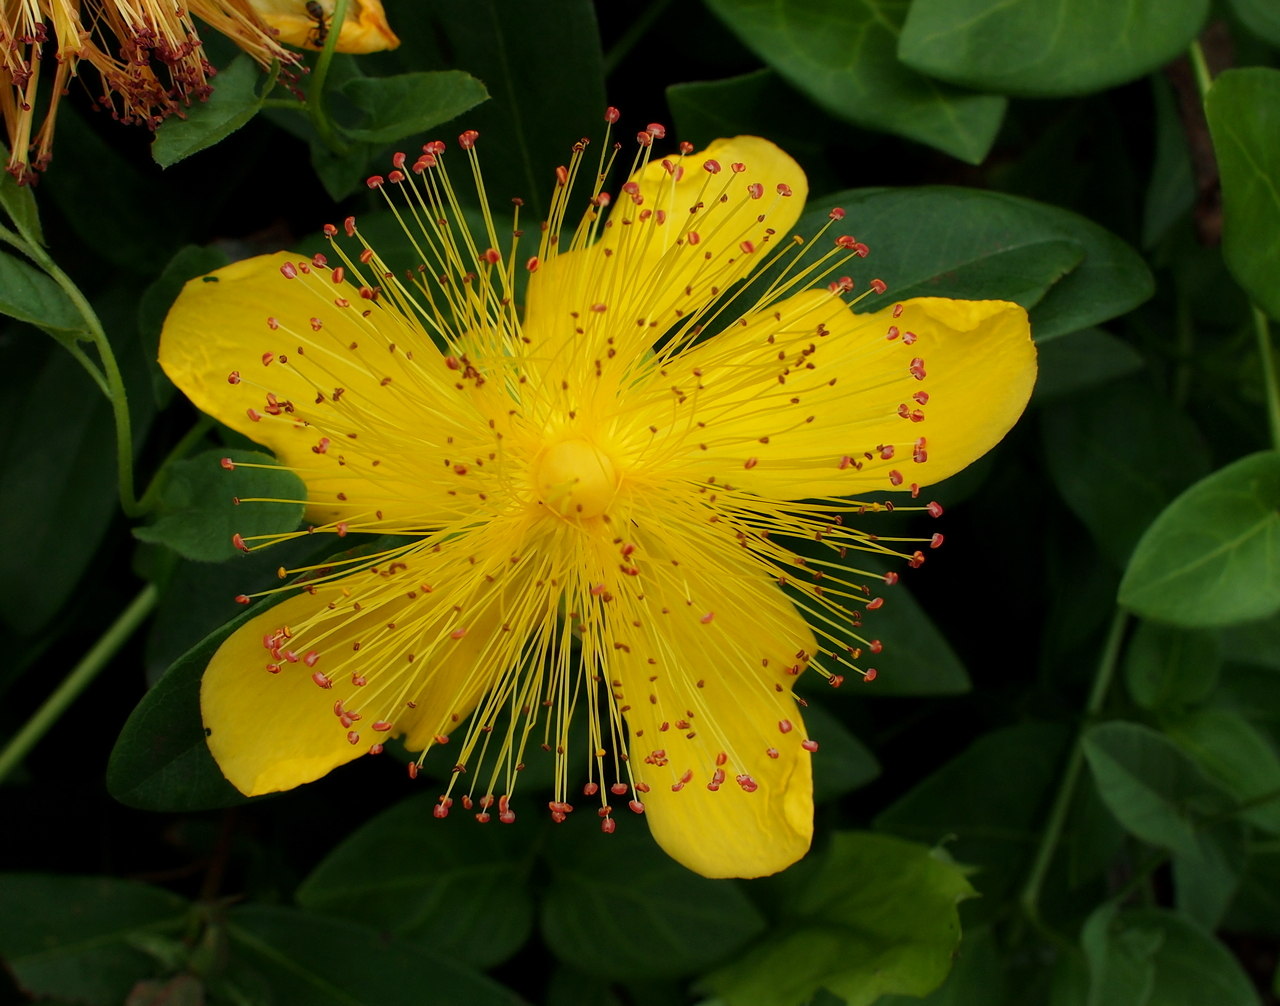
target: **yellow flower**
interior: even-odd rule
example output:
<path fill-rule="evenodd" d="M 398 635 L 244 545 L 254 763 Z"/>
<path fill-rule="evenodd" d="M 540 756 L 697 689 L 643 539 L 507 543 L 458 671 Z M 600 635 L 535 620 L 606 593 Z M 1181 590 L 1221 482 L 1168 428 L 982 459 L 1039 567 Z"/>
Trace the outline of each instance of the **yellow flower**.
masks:
<path fill-rule="evenodd" d="M 857 550 L 922 560 L 915 543 L 880 539 L 854 525 L 889 505 L 848 496 L 917 488 L 955 473 L 997 443 L 1024 409 L 1036 371 L 1025 312 L 1011 303 L 918 299 L 855 316 L 841 268 L 867 250 L 840 230 L 838 210 L 820 239 L 830 250 L 817 267 L 789 266 L 760 299 L 744 300 L 742 279 L 763 261 L 794 258 L 793 228 L 808 190 L 801 168 L 780 149 L 755 136 L 717 141 L 702 154 L 650 158 L 657 125 L 641 134 L 636 163 L 614 200 L 601 190 L 616 146 L 589 168 L 584 142 L 558 172 L 551 211 L 528 260 L 488 222 L 475 240 L 464 227 L 440 142 L 371 185 L 380 187 L 412 236 L 422 266 L 402 277 L 391 272 L 350 220 L 329 233 L 337 260 L 303 260 L 285 253 L 239 262 L 187 285 L 165 323 L 161 365 L 198 407 L 269 448 L 307 484 L 307 533 L 402 535 L 376 554 L 305 571 L 307 588 L 250 620 L 221 646 L 204 674 L 201 700 L 210 748 L 227 778 L 247 795 L 293 788 L 400 735 L 411 752 L 435 748 L 449 779 L 437 807 L 514 820 L 516 783 L 526 759 L 554 758 L 553 819 L 585 801 L 612 832 L 615 813 L 645 812 L 656 840 L 678 861 L 706 876 L 758 876 L 781 870 L 806 853 L 812 835 L 812 751 L 792 685 L 807 667 L 837 684 L 880 644 L 861 635 L 861 612 L 880 603 L 868 586 L 887 577 L 856 570 Z M 459 138 L 483 202 L 474 132 Z M 570 721 L 586 722 L 587 744 L 570 749 Z M 574 204 L 573 182 L 586 174 L 592 198 Z M 515 281 L 529 272 L 523 312 Z"/>
<path fill-rule="evenodd" d="M 185 3 L 159 4 L 143 0 L 0 0 L 0 112 L 7 130 L 10 157 L 7 169 L 25 183 L 49 163 L 59 102 L 84 62 L 95 69 L 102 90 L 101 105 L 126 123 L 140 122 L 152 127 L 212 93 L 215 71 L 205 57 L 196 18 L 228 37 L 264 67 L 297 65 L 299 57 L 280 43 L 312 47 L 331 28 L 333 0 L 192 0 Z M 351 0 L 337 44 L 338 51 L 362 53 L 395 47 L 399 42 L 388 26 L 379 0 Z M 41 56 L 41 46 L 51 37 L 57 44 L 48 109 L 37 131 L 35 118 L 41 71 L 48 59 Z"/>

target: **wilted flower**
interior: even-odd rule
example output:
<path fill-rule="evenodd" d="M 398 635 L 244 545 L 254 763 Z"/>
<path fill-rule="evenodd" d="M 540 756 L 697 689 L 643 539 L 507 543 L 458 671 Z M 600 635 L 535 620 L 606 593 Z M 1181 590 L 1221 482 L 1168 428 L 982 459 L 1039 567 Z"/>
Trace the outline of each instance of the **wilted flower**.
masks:
<path fill-rule="evenodd" d="M 240 262 L 186 285 L 162 334 L 161 365 L 198 407 L 267 447 L 307 485 L 307 534 L 384 534 L 374 552 L 299 571 L 306 587 L 248 621 L 220 647 L 204 674 L 201 702 L 211 750 L 228 779 L 248 795 L 295 787 L 400 735 L 411 752 L 438 748 L 449 777 L 436 808 L 514 821 L 519 773 L 541 747 L 555 760 L 551 816 L 562 821 L 582 793 L 612 832 L 615 809 L 645 812 L 657 841 L 676 859 L 706 876 L 756 876 L 783 869 L 806 852 L 812 835 L 811 740 L 791 689 L 806 668 L 837 685 L 880 648 L 861 628 L 863 610 L 882 603 L 869 587 L 897 577 L 857 568 L 860 552 L 921 562 L 929 539 L 878 538 L 862 527 L 894 503 L 848 497 L 899 489 L 897 508 L 940 513 L 918 489 L 958 471 L 996 444 L 1024 409 L 1036 371 L 1025 312 L 1015 304 L 922 298 L 855 315 L 845 268 L 868 250 L 851 236 L 823 229 L 827 254 L 801 265 L 791 235 L 808 191 L 799 165 L 768 141 L 746 136 L 651 160 L 657 124 L 642 132 L 634 170 L 613 201 L 602 189 L 613 154 L 588 168 L 584 142 L 561 169 L 535 255 L 526 259 L 489 216 L 473 238 L 436 142 L 371 182 L 401 219 L 421 265 L 400 277 L 363 240 L 353 218 L 327 230 L 336 260 L 280 254 Z M 739 282 L 765 261 L 779 266 L 763 293 Z M 473 132 L 460 139 L 484 202 Z M 586 742 L 576 751 L 568 740 L 575 717 L 585 726 Z M 585 174 L 591 198 L 575 207 L 573 183 Z M 247 551 L 293 534 L 236 540 Z"/>

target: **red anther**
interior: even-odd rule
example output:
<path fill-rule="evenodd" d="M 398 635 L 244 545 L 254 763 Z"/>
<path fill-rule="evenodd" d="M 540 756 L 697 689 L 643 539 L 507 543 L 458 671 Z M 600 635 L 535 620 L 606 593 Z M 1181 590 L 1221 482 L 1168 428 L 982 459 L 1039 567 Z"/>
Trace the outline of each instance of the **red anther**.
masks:
<path fill-rule="evenodd" d="M 776 190 L 782 197 L 789 197 L 793 194 L 790 186 L 785 183 L 777 183 Z"/>
<path fill-rule="evenodd" d="M 752 457 L 746 460 L 743 465 L 744 469 L 751 469 L 757 466 L 758 462 L 758 458 Z"/>
<path fill-rule="evenodd" d="M 681 154 L 688 155 L 693 152 L 695 148 L 693 144 L 687 141 L 682 141 L 678 144 L 678 148 Z"/>
<path fill-rule="evenodd" d="M 801 747 L 805 750 L 811 752 L 816 752 L 819 748 L 819 743 L 811 739 L 807 739 L 801 742 Z"/>
<path fill-rule="evenodd" d="M 349 216 L 344 219 L 343 226 L 347 237 L 353 237 L 356 230 L 355 216 Z"/>
<path fill-rule="evenodd" d="M 692 246 L 700 243 L 701 237 L 697 231 L 689 231 L 686 236 L 688 243 Z"/>
<path fill-rule="evenodd" d="M 908 560 L 908 565 L 913 568 L 919 568 L 925 562 L 925 557 L 922 551 L 916 550 Z"/>
<path fill-rule="evenodd" d="M 613 795 L 620 796 L 625 795 L 628 791 L 628 786 L 626 783 L 618 782 L 610 785 L 610 791 Z"/>
<path fill-rule="evenodd" d="M 433 155 L 423 154 L 418 157 L 412 166 L 412 170 L 416 173 L 421 174 L 426 170 L 436 165 L 437 161 Z"/>
<path fill-rule="evenodd" d="M 377 755 L 382 753 L 384 749 L 384 745 L 381 743 L 375 743 L 369 747 L 368 755 Z"/>
<path fill-rule="evenodd" d="M 340 718 L 347 714 L 343 705 L 343 700 L 339 699 L 334 702 L 333 710 L 334 715 Z"/>
<path fill-rule="evenodd" d="M 360 735 L 358 731 L 352 730 L 347 733 L 347 740 L 353 746 L 358 744 L 360 740 Z"/>
<path fill-rule="evenodd" d="M 711 174 L 718 174 L 721 169 L 719 162 L 713 159 L 709 159 L 702 164 L 704 170 Z"/>
<path fill-rule="evenodd" d="M 335 532 L 340 537 L 344 537 L 348 534 L 349 528 L 347 522 L 338 522 L 335 526 Z"/>
<path fill-rule="evenodd" d="M 749 793 L 754 792 L 758 789 L 758 785 L 754 779 L 748 774 L 741 774 L 736 776 L 736 781 L 744 791 Z"/>
<path fill-rule="evenodd" d="M 644 804 L 637 800 L 633 800 L 629 801 L 628 806 L 635 814 L 644 814 Z"/>
<path fill-rule="evenodd" d="M 727 763 L 727 754 L 723 752 L 719 752 L 715 759 L 715 764 L 718 766 L 722 766 Z"/>
<path fill-rule="evenodd" d="M 746 165 L 741 162 L 733 162 L 731 165 L 731 169 L 733 173 L 743 173 L 746 169 Z"/>
<path fill-rule="evenodd" d="M 331 224 L 325 224 L 323 228 L 323 232 L 325 236 L 331 238 L 336 236 L 338 231 L 336 226 Z"/>
<path fill-rule="evenodd" d="M 664 124 L 654 122 L 647 124 L 646 131 L 654 137 L 660 139 L 666 138 L 666 129 Z"/>
<path fill-rule="evenodd" d="M 314 331 L 320 331 L 324 325 L 317 317 L 312 317 L 310 320 L 310 325 Z"/>
<path fill-rule="evenodd" d="M 610 124 L 615 124 L 619 121 L 621 114 L 618 108 L 610 106 L 605 109 L 604 117 L 605 121 Z"/>
<path fill-rule="evenodd" d="M 290 262 L 286 262 L 279 267 L 282 275 L 290 279 L 296 278 L 297 274 L 297 270 L 294 264 Z"/>
<path fill-rule="evenodd" d="M 406 154 L 403 152 L 397 152 L 393 155 L 392 162 L 395 168 L 403 168 L 406 158 Z"/>
<path fill-rule="evenodd" d="M 537 271 L 540 263 L 537 256 L 533 256 L 528 259 L 525 266 L 527 271 L 531 273 Z"/>
<path fill-rule="evenodd" d="M 563 823 L 566 819 L 566 815 L 562 812 L 553 810 L 550 815 L 554 823 Z"/>
<path fill-rule="evenodd" d="M 263 353 L 261 357 L 261 361 L 264 366 L 266 366 L 273 362 L 274 358 L 275 358 L 273 353 L 268 351 Z"/>
<path fill-rule="evenodd" d="M 514 811 L 507 809 L 499 812 L 499 819 L 501 823 L 508 824 L 514 823 L 516 819 L 516 815 Z"/>
<path fill-rule="evenodd" d="M 713 792 L 717 791 L 724 781 L 727 776 L 723 768 L 717 768 L 713 773 L 711 781 L 707 785 L 707 789 Z"/>
<path fill-rule="evenodd" d="M 839 688 L 844 682 L 845 678 L 843 675 L 833 674 L 828 679 L 829 686 L 833 688 Z"/>
<path fill-rule="evenodd" d="M 653 137 L 651 133 L 644 131 L 642 131 L 636 134 L 636 139 L 639 144 L 644 147 L 649 147 L 652 143 Z"/>
<path fill-rule="evenodd" d="M 742 251 L 747 254 L 751 254 L 755 251 L 755 247 L 754 243 L 748 240 L 740 242 L 739 246 Z"/>
<path fill-rule="evenodd" d="M 465 150 L 472 149 L 479 136 L 478 130 L 467 130 L 459 135 L 458 140 L 460 147 Z"/>
<path fill-rule="evenodd" d="M 277 663 L 269 663 L 265 665 L 265 669 L 270 673 L 275 674 L 281 673 L 282 667 Z"/>
<path fill-rule="evenodd" d="M 483 261 L 491 265 L 497 265 L 501 260 L 501 255 L 496 249 L 490 248 L 484 251 L 481 256 Z"/>
<path fill-rule="evenodd" d="M 930 397 L 928 392 L 922 390 L 914 393 L 911 397 L 918 405 L 927 405 Z"/>
<path fill-rule="evenodd" d="M 445 152 L 446 146 L 444 142 L 439 140 L 429 142 L 422 147 L 424 153 L 435 155 L 439 155 Z"/>
<path fill-rule="evenodd" d="M 616 823 L 612 817 L 604 817 L 601 822 L 601 831 L 605 834 L 613 834 L 616 829 Z"/>
<path fill-rule="evenodd" d="M 612 814 L 612 807 L 607 805 L 597 809 L 597 815 L 602 818 L 607 817 Z"/>
<path fill-rule="evenodd" d="M 778 726 L 779 732 L 785 734 L 791 732 L 793 725 L 789 719 L 783 719 L 778 722 Z"/>
<path fill-rule="evenodd" d="M 637 547 L 634 543 L 624 543 L 619 550 L 621 555 L 624 557 L 628 557 L 636 551 Z"/>
<path fill-rule="evenodd" d="M 592 200 L 593 204 L 599 207 L 608 207 L 611 203 L 612 199 L 609 193 L 602 191 Z"/>
<path fill-rule="evenodd" d="M 924 380 L 926 376 L 924 366 L 924 362 L 922 358 L 917 357 L 912 359 L 909 370 L 912 376 L 919 380 Z"/>
<path fill-rule="evenodd" d="M 894 585 L 898 583 L 900 578 L 899 574 L 895 571 L 891 571 L 884 574 L 884 581 L 886 585 Z"/>
<path fill-rule="evenodd" d="M 492 793 L 486 794 L 478 801 L 482 809 L 488 809 L 493 806 L 495 799 Z"/>
<path fill-rule="evenodd" d="M 383 176 L 374 174 L 366 179 L 366 185 L 371 189 L 379 188 L 384 184 L 385 180 Z"/>
<path fill-rule="evenodd" d="M 363 675 L 357 672 L 352 674 L 351 682 L 354 687 L 364 687 L 367 683 L 367 678 Z"/>
<path fill-rule="evenodd" d="M 875 610 L 883 606 L 884 600 L 880 597 L 876 597 L 867 602 L 866 606 L 868 610 Z"/>
<path fill-rule="evenodd" d="M 875 278 L 870 281 L 870 285 L 874 292 L 878 294 L 882 294 L 886 292 L 887 288 L 887 284 L 882 280 L 878 278 Z"/>
<path fill-rule="evenodd" d="M 594 782 L 589 782 L 584 785 L 583 790 L 584 795 L 589 797 L 595 795 L 599 790 L 598 784 Z"/>
<path fill-rule="evenodd" d="M 311 649 L 303 658 L 303 662 L 309 667 L 314 667 L 318 661 L 320 654 L 316 651 Z"/>
<path fill-rule="evenodd" d="M 250 603 L 251 599 L 248 595 L 242 594 L 238 594 L 234 599 L 235 603 L 246 605 Z"/>
<path fill-rule="evenodd" d="M 464 627 L 453 630 L 450 634 L 450 638 L 457 640 L 463 638 L 466 634 L 468 630 Z"/>
<path fill-rule="evenodd" d="M 434 743 L 441 745 L 448 744 L 450 739 L 448 735 L 441 734 L 437 734 L 432 737 Z"/>
<path fill-rule="evenodd" d="M 311 449 L 313 453 L 320 454 L 326 454 L 331 441 L 326 437 L 322 437 L 316 445 L 313 445 Z"/>
<path fill-rule="evenodd" d="M 712 611 L 700 616 L 699 621 L 703 624 L 708 624 L 712 622 L 716 614 Z"/>
<path fill-rule="evenodd" d="M 566 185 L 568 180 L 568 172 L 566 167 L 562 166 L 558 166 L 555 170 L 556 181 L 558 186 L 562 187 Z"/>
<path fill-rule="evenodd" d="M 775 748 L 770 747 L 766 750 L 766 754 L 772 759 L 777 759 L 779 756 L 779 751 Z"/>
<path fill-rule="evenodd" d="M 895 453 L 895 447 L 892 445 L 880 445 L 878 449 L 881 460 L 887 460 L 892 459 Z"/>
<path fill-rule="evenodd" d="M 220 466 L 224 469 L 230 471 L 235 469 L 235 463 L 230 457 L 225 457 L 220 460 Z"/>
<path fill-rule="evenodd" d="M 442 802 L 435 804 L 433 811 L 433 816 L 438 819 L 443 819 L 447 817 L 449 813 L 449 807 Z"/>
<path fill-rule="evenodd" d="M 472 810 L 474 805 L 469 795 L 462 796 L 462 805 L 465 810 Z"/>
<path fill-rule="evenodd" d="M 749 194 L 752 199 L 759 199 L 763 196 L 764 188 L 761 183 L 750 183 L 747 188 Z"/>
<path fill-rule="evenodd" d="M 268 317 L 266 320 L 267 327 L 274 331 L 279 329 L 279 322 L 277 318 L 273 317 Z"/>
<path fill-rule="evenodd" d="M 835 207 L 830 210 L 828 215 L 830 220 L 837 221 L 845 219 L 846 214 L 844 209 L 840 207 Z"/>
<path fill-rule="evenodd" d="M 863 675 L 863 679 L 864 683 L 868 683 L 874 681 L 878 674 L 877 668 L 868 668 Z"/>
<path fill-rule="evenodd" d="M 488 812 L 482 811 L 475 814 L 475 819 L 480 823 L 489 823 L 491 816 Z"/>
<path fill-rule="evenodd" d="M 864 258 L 868 256 L 869 252 L 869 247 L 863 243 L 859 242 L 854 246 L 854 250 L 857 255 Z"/>
<path fill-rule="evenodd" d="M 392 723 L 384 720 L 379 720 L 372 723 L 372 729 L 377 732 L 389 732 L 392 728 Z"/>
<path fill-rule="evenodd" d="M 238 385 L 241 381 L 241 374 L 237 371 L 231 371 L 227 378 L 227 383 L 231 385 Z"/>
<path fill-rule="evenodd" d="M 322 253 L 315 253 L 312 258 L 312 264 L 317 268 L 323 268 L 327 266 L 327 257 Z"/>
<path fill-rule="evenodd" d="M 892 470 L 888 474 L 888 480 L 894 487 L 901 485 L 904 479 L 900 471 Z"/>
<path fill-rule="evenodd" d="M 846 249 L 852 249 L 857 243 L 855 238 L 849 235 L 841 235 L 834 239 L 835 246 Z"/>
<path fill-rule="evenodd" d="M 315 671 L 311 676 L 312 681 L 319 687 L 326 689 L 332 688 L 333 682 L 327 675 L 319 671 Z"/>
<path fill-rule="evenodd" d="M 419 770 L 418 762 L 409 762 L 406 767 L 408 776 L 411 780 L 417 778 Z"/>
<path fill-rule="evenodd" d="M 649 784 L 642 782 L 637 782 L 635 785 L 635 790 L 639 793 L 648 793 L 650 790 Z"/>
<path fill-rule="evenodd" d="M 929 513 L 931 517 L 937 518 L 941 516 L 944 512 L 942 505 L 936 501 L 931 501 L 925 509 Z"/>
<path fill-rule="evenodd" d="M 943 544 L 944 538 L 941 533 L 934 533 L 931 537 L 929 547 L 935 549 L 939 547 Z"/>
<path fill-rule="evenodd" d="M 250 550 L 239 533 L 235 533 L 232 537 L 232 543 L 235 548 L 246 553 L 250 552 Z"/>

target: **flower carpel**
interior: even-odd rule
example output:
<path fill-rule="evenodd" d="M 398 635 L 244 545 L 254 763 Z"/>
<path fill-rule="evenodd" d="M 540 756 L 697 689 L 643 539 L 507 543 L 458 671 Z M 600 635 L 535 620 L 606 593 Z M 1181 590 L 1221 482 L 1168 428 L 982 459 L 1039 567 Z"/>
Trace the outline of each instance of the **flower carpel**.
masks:
<path fill-rule="evenodd" d="M 566 439 L 552 444 L 545 448 L 533 463 L 534 483 L 538 502 L 557 515 L 567 518 L 590 519 L 605 514 L 618 489 L 620 477 L 609 455 L 585 439 Z"/>

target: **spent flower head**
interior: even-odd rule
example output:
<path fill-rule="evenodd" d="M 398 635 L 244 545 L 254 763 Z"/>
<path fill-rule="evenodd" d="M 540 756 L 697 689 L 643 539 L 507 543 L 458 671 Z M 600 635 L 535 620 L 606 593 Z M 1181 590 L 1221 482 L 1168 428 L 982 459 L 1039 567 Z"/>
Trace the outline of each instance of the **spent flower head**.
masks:
<path fill-rule="evenodd" d="M 210 748 L 226 777 L 247 795 L 291 788 L 401 736 L 419 768 L 430 750 L 445 774 L 436 816 L 467 809 L 483 822 L 515 820 L 521 771 L 536 756 L 555 762 L 549 813 L 559 822 L 585 802 L 611 833 L 617 816 L 644 813 L 656 839 L 674 858 L 705 876 L 759 876 L 785 868 L 808 850 L 813 824 L 810 739 L 793 689 L 800 674 L 870 679 L 880 643 L 863 625 L 864 611 L 880 606 L 884 557 L 918 565 L 941 538 L 878 538 L 875 513 L 892 508 L 942 512 L 920 489 L 963 468 L 998 442 L 1021 414 L 1035 377 L 1026 313 L 1014 303 L 917 298 L 856 315 L 850 304 L 885 293 L 880 280 L 855 280 L 867 253 L 837 209 L 813 236 L 826 253 L 801 259 L 802 239 L 791 234 L 808 192 L 800 166 L 767 140 L 744 136 L 666 157 L 653 152 L 665 130 L 656 123 L 641 132 L 628 179 L 613 193 L 604 187 L 621 145 L 579 143 L 556 177 L 547 220 L 503 233 L 488 210 L 473 233 L 446 162 L 459 155 L 485 205 L 474 131 L 460 136 L 460 155 L 435 141 L 370 181 L 402 223 L 419 265 L 397 275 L 364 240 L 354 218 L 326 229 L 333 253 L 308 259 L 284 252 L 240 262 L 188 284 L 167 318 L 160 352 L 164 369 L 197 406 L 265 446 L 306 484 L 306 535 L 381 535 L 374 550 L 279 574 L 298 579 L 251 597 L 284 596 L 234 632 L 212 658 L 200 694 Z M 248 551 L 296 535 L 236 539 Z M 741 282 L 769 262 L 767 289 Z M 574 719 L 585 725 L 585 742 L 570 745 Z"/>

